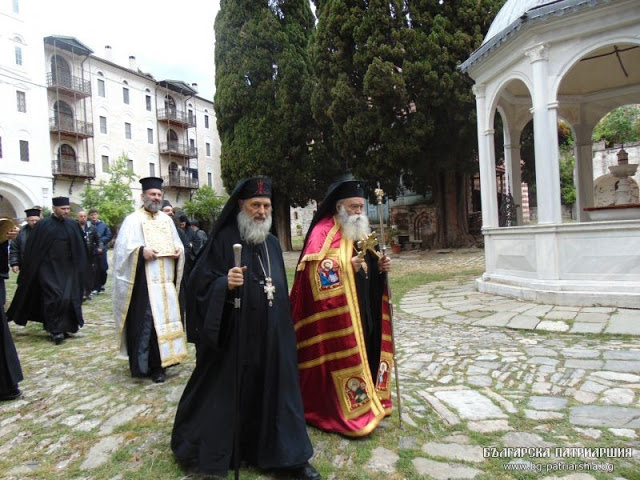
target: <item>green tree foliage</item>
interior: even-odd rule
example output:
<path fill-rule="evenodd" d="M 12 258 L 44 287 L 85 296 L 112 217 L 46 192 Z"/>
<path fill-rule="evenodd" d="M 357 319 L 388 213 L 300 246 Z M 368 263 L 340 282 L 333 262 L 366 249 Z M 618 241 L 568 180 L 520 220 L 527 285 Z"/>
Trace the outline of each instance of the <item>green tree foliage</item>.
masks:
<path fill-rule="evenodd" d="M 559 161 L 560 169 L 561 204 L 572 205 L 576 203 L 576 190 L 574 182 L 574 175 L 575 159 L 572 151 L 565 149 L 561 149 Z"/>
<path fill-rule="evenodd" d="M 314 182 L 325 175 L 332 166 L 324 163 L 326 157 L 320 155 L 321 148 L 313 149 L 313 119 L 311 114 L 310 99 L 313 85 L 307 47 L 315 22 L 307 0 L 271 0 L 267 2 L 255 0 L 223 0 L 215 23 L 216 41 L 216 94 L 214 104 L 218 120 L 217 124 L 222 144 L 221 160 L 222 174 L 226 189 L 230 191 L 238 180 L 246 176 L 267 175 L 272 179 L 278 196 L 274 198 L 276 230 L 284 248 L 290 248 L 289 207 L 291 203 L 305 205 L 314 193 Z"/>
<path fill-rule="evenodd" d="M 208 232 L 219 215 L 227 200 L 228 197 L 218 196 L 214 190 L 208 186 L 203 186 L 195 192 L 192 198 L 184 204 L 184 210 L 189 217 L 197 219 L 201 223 L 200 228 Z"/>
<path fill-rule="evenodd" d="M 604 139 L 607 148 L 622 144 L 640 141 L 640 105 L 635 104 L 631 105 L 627 105 L 614 109 L 601 119 L 594 129 L 592 139 L 595 143 Z"/>
<path fill-rule="evenodd" d="M 106 223 L 112 230 L 117 231 L 122 222 L 127 215 L 134 211 L 134 207 L 130 183 L 138 178 L 128 167 L 128 159 L 124 154 L 110 165 L 110 178 L 108 182 L 102 180 L 95 186 L 88 183 L 85 186 L 85 190 L 80 194 L 84 208 L 87 209 L 95 208 L 99 211 L 100 219 Z"/>

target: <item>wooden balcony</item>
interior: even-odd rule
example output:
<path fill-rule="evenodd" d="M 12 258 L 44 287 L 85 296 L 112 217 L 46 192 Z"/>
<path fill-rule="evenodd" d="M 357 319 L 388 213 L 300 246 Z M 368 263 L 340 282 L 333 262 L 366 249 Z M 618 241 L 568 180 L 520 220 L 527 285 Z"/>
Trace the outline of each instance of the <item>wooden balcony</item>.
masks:
<path fill-rule="evenodd" d="M 199 181 L 191 176 L 183 174 L 171 174 L 167 176 L 163 176 L 163 188 L 167 188 L 184 189 L 191 190 L 199 188 Z"/>
<path fill-rule="evenodd" d="M 171 125 L 178 126 L 182 128 L 191 128 L 196 127 L 196 119 L 194 115 L 189 115 L 185 112 L 174 108 L 165 108 L 157 110 L 157 121 L 165 123 Z"/>
<path fill-rule="evenodd" d="M 56 90 L 77 97 L 83 98 L 91 96 L 91 83 L 79 77 L 71 75 L 64 75 L 57 73 L 49 72 L 47 75 L 47 88 L 50 90 Z"/>
<path fill-rule="evenodd" d="M 52 161 L 52 174 L 59 177 L 82 178 L 95 178 L 95 165 L 91 163 L 86 163 L 78 162 L 74 159 L 56 159 Z"/>
<path fill-rule="evenodd" d="M 197 158 L 197 148 L 189 146 L 180 142 L 160 142 L 160 153 L 184 158 Z"/>
<path fill-rule="evenodd" d="M 82 121 L 71 118 L 62 118 L 50 117 L 49 122 L 49 127 L 51 133 L 74 137 L 78 137 L 83 139 L 90 138 L 94 136 L 92 123 Z"/>

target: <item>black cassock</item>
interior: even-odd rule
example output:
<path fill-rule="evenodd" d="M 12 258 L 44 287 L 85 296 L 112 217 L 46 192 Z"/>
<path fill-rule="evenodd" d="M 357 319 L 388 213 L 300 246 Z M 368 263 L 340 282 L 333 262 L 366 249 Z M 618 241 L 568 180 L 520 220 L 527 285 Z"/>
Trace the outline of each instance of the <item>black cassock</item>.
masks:
<path fill-rule="evenodd" d="M 16 292 L 7 313 L 9 319 L 20 325 L 25 325 L 30 320 L 44 323 L 44 328 L 49 332 L 74 333 L 84 324 L 81 310 L 84 280 L 87 262 L 85 245 L 78 222 L 52 216 L 39 221 L 33 228 L 26 244 Z"/>
<path fill-rule="evenodd" d="M 19 360 L 11 335 L 3 309 L 1 309 L 0 330 L 0 396 L 13 393 L 17 387 L 19 382 L 22 381 L 23 377 Z"/>
<path fill-rule="evenodd" d="M 4 311 L 3 303 L 0 308 L 0 396 L 7 395 L 14 393 L 19 383 L 23 378 L 19 359 L 13 342 Z M 0 274 L 0 300 L 4 303 L 5 291 L 5 276 L 8 276 L 8 244 L 7 241 L 0 243 Z"/>
<path fill-rule="evenodd" d="M 240 445 L 241 459 L 261 469 L 284 468 L 303 464 L 313 455 L 313 449 L 306 430 L 297 370 L 296 340 L 290 313 L 287 283 L 281 249 L 276 238 L 270 234 L 264 244 L 252 247 L 241 242 L 236 223 L 224 227 L 203 249 L 189 279 L 187 291 L 187 318 L 198 333 L 196 366 L 181 398 L 176 415 L 171 444 L 174 454 L 181 463 L 195 467 L 202 473 L 225 476 L 231 465 L 234 441 L 234 387 L 236 368 L 236 335 L 240 332 L 240 350 L 242 381 L 240 416 Z M 242 302 L 238 321 L 234 323 L 233 291 L 227 290 L 227 272 L 234 266 L 233 243 L 242 243 L 242 265 L 248 267 L 241 292 Z M 258 258 L 272 278 L 276 289 L 273 305 L 269 306 L 264 290 L 265 275 Z M 269 260 L 265 249 L 268 245 Z"/>

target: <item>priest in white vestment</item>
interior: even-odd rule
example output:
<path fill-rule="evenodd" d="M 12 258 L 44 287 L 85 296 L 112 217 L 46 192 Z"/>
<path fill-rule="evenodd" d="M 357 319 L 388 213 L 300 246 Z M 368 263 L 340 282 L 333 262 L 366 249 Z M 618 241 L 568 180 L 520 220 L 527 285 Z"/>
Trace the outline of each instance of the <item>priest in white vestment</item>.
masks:
<path fill-rule="evenodd" d="M 126 217 L 118 233 L 114 250 L 114 271 L 113 310 L 121 353 L 128 356 L 131 375 L 135 377 L 149 377 L 156 383 L 164 382 L 166 367 L 180 363 L 187 358 L 186 340 L 178 298 L 184 263 L 184 248 L 172 219 L 161 210 L 163 200 L 162 179 L 154 177 L 140 179 L 143 191 L 141 195 L 143 206 Z"/>

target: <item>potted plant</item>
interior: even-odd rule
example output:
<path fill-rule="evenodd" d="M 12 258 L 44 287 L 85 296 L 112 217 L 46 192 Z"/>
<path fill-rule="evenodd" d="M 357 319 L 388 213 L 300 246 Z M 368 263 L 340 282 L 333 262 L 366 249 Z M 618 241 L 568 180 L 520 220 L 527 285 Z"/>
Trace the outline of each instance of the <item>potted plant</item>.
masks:
<path fill-rule="evenodd" d="M 393 225 L 386 230 L 385 235 L 385 243 L 390 246 L 393 253 L 400 253 L 402 249 L 402 245 L 400 244 L 398 235 L 399 233 L 398 229 Z"/>

